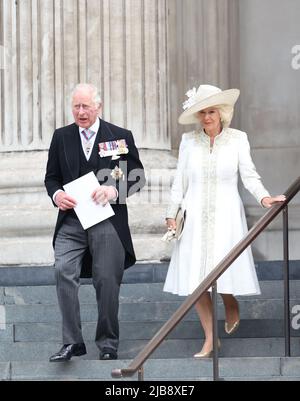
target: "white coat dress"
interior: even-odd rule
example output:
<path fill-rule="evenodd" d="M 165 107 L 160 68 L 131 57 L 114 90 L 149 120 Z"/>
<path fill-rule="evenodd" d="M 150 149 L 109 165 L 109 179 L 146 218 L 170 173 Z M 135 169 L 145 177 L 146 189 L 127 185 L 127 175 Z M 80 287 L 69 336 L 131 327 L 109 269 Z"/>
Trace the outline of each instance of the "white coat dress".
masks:
<path fill-rule="evenodd" d="M 262 198 L 270 196 L 268 192 L 263 185 L 251 158 L 249 142 L 246 133 L 230 128 L 226 128 L 215 139 L 214 145 L 211 151 L 209 136 L 202 130 L 197 131 L 183 135 L 180 147 L 178 164 L 171 192 L 171 201 L 167 211 L 167 218 L 174 218 L 181 205 L 186 211 L 186 222 L 183 234 L 180 240 L 175 243 L 164 287 L 164 291 L 183 296 L 191 294 L 224 257 L 248 232 L 244 208 L 238 190 L 238 172 L 245 187 L 256 199 L 261 204 Z M 260 289 L 255 269 L 251 248 L 249 246 L 217 281 L 218 292 L 223 294 L 244 295 L 251 295 L 260 294 Z"/>

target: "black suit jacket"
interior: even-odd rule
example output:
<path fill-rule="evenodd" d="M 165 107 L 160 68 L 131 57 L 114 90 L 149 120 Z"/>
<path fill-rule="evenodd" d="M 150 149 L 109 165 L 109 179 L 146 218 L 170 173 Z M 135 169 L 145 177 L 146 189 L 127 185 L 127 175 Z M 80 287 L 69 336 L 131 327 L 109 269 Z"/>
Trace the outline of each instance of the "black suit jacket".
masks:
<path fill-rule="evenodd" d="M 100 134 L 100 142 L 107 142 L 121 139 L 125 139 L 128 146 L 129 153 L 121 156 L 118 160 L 112 160 L 112 157 L 98 158 L 98 179 L 101 185 L 114 185 L 119 192 L 119 197 L 116 202 L 110 202 L 115 214 L 110 220 L 117 232 L 126 252 L 125 265 L 125 269 L 133 265 L 136 260 L 129 228 L 128 223 L 128 213 L 126 203 L 126 198 L 131 195 L 141 190 L 145 183 L 145 179 L 144 170 L 131 132 L 101 120 L 100 123 Z M 80 169 L 79 150 L 82 145 L 79 135 L 79 127 L 75 124 L 72 125 L 57 129 L 54 133 L 50 147 L 45 180 L 45 184 L 48 194 L 52 198 L 57 190 L 62 189 L 64 185 L 80 177 Z M 91 277 L 91 257 L 88 251 L 84 260 L 81 277 Z M 58 216 L 53 239 L 53 246 L 55 246 L 55 242 L 58 231 L 68 213 L 60 210 Z M 112 178 L 111 173 L 115 167 L 120 167 L 125 176 L 117 180 Z M 97 148 L 99 143 L 94 143 Z"/>

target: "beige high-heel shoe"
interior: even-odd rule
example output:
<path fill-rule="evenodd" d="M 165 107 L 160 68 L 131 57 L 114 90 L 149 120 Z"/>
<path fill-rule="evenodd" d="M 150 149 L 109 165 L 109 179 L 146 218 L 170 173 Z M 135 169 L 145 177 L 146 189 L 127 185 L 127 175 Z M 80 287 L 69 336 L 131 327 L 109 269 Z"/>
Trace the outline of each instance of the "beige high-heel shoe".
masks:
<path fill-rule="evenodd" d="M 225 319 L 225 324 L 224 328 L 226 333 L 229 335 L 233 334 L 238 329 L 240 322 L 240 315 L 239 306 L 237 302 L 237 306 L 238 318 L 233 324 L 234 325 L 229 326 L 228 322 Z"/>
<path fill-rule="evenodd" d="M 213 355 L 213 349 L 207 352 L 200 352 L 195 354 L 194 357 L 194 358 L 198 359 L 207 358 L 211 358 Z M 218 341 L 218 349 L 220 349 L 221 345 L 221 343 L 219 339 Z"/>
<path fill-rule="evenodd" d="M 237 320 L 230 328 L 227 322 L 225 322 L 225 332 L 229 335 L 233 334 L 238 329 L 240 322 L 240 320 Z"/>

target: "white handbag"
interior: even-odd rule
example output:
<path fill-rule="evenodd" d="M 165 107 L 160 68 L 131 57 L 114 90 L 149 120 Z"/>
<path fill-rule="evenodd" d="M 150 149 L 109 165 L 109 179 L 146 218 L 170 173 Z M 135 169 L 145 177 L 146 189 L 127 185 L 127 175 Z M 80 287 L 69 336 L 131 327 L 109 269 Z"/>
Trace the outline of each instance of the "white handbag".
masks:
<path fill-rule="evenodd" d="M 169 242 L 173 240 L 180 240 L 182 236 L 184 230 L 186 217 L 186 211 L 184 210 L 180 207 L 177 213 L 175 218 L 176 224 L 176 229 L 174 230 L 168 230 L 166 234 L 163 236 L 162 241 L 167 242 Z"/>

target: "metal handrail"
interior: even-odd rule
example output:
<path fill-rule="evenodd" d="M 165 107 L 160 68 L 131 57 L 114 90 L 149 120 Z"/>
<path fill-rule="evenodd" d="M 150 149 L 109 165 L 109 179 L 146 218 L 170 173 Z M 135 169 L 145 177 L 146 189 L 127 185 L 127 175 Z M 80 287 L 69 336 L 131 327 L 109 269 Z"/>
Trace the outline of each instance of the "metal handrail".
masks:
<path fill-rule="evenodd" d="M 300 176 L 289 188 L 286 192 L 286 200 L 275 205 L 250 229 L 248 233 L 229 253 L 203 281 L 193 293 L 187 297 L 183 303 L 171 317 L 148 343 L 140 353 L 134 359 L 127 368 L 119 369 L 114 369 L 111 374 L 113 378 L 131 377 L 142 368 L 144 363 L 159 346 L 196 303 L 203 294 L 210 289 L 217 280 L 241 254 L 276 217 L 282 211 L 286 209 L 288 204 L 300 190 Z M 285 252 L 286 256 L 288 257 L 288 252 Z M 285 224 L 287 231 L 288 226 Z"/>

